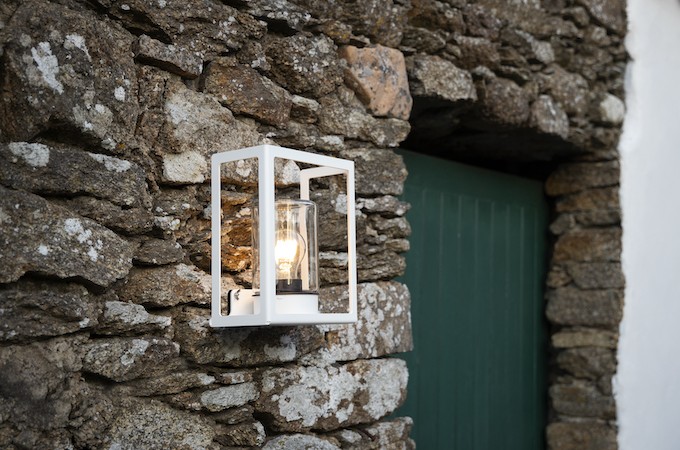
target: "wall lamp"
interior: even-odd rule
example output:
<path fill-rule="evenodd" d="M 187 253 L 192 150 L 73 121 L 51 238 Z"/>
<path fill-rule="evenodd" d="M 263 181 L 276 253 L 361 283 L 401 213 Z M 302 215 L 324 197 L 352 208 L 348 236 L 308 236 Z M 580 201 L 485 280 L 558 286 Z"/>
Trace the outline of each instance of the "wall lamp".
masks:
<path fill-rule="evenodd" d="M 357 321 L 357 298 L 354 163 L 350 161 L 271 145 L 259 146 L 213 154 L 211 164 L 212 297 L 210 326 L 215 327 L 349 323 Z M 221 282 L 222 262 L 221 230 L 222 226 L 222 165 L 257 160 L 257 199 L 253 208 L 252 247 L 252 289 L 230 290 L 223 295 Z M 319 300 L 318 213 L 316 204 L 310 200 L 310 180 L 333 176 L 345 176 L 346 190 L 347 241 L 348 300 L 343 312 L 321 312 L 325 309 Z M 277 193 L 276 174 L 277 160 L 292 161 L 299 167 L 299 196 L 290 199 L 292 189 L 278 189 L 283 193 Z"/>

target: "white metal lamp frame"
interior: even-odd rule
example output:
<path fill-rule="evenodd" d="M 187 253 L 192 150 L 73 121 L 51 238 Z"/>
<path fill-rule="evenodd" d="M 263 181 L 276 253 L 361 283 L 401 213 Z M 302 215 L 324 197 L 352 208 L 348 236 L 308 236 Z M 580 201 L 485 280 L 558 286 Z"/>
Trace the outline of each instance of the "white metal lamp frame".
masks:
<path fill-rule="evenodd" d="M 271 145 L 262 145 L 243 149 L 213 154 L 211 162 L 211 216 L 212 246 L 211 264 L 212 276 L 212 293 L 210 326 L 215 327 L 238 327 L 243 326 L 351 323 L 357 321 L 357 295 L 354 161 L 345 160 Z M 285 314 L 277 313 L 276 274 L 274 250 L 275 234 L 275 158 L 303 163 L 317 166 L 300 170 L 300 196 L 302 200 L 309 200 L 311 179 L 343 174 L 346 179 L 347 253 L 349 306 L 347 313 L 329 313 Z M 229 315 L 222 315 L 221 256 L 221 164 L 254 158 L 258 159 L 258 203 L 260 214 L 259 243 L 260 241 L 260 285 L 259 306 L 253 314 Z M 285 301 L 285 296 L 279 296 L 280 301 Z"/>

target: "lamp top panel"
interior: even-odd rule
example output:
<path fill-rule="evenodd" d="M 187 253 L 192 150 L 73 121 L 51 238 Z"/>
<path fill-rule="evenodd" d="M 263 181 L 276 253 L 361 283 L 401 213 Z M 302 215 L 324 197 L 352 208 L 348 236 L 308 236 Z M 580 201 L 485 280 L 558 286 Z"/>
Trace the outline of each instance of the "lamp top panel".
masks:
<path fill-rule="evenodd" d="M 262 145 L 212 154 L 212 163 L 216 164 L 229 162 L 252 158 L 278 158 L 291 160 L 299 162 L 336 168 L 349 171 L 354 171 L 354 163 L 353 161 L 288 148 L 267 144 Z"/>

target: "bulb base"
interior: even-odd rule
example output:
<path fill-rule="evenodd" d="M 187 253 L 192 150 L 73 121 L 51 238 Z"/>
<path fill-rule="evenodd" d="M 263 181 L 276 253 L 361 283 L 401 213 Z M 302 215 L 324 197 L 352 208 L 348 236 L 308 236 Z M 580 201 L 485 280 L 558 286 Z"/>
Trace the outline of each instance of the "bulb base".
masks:
<path fill-rule="evenodd" d="M 287 294 L 300 293 L 303 291 L 302 286 L 302 280 L 298 278 L 299 279 L 278 279 L 276 283 L 276 290 L 277 294 Z"/>

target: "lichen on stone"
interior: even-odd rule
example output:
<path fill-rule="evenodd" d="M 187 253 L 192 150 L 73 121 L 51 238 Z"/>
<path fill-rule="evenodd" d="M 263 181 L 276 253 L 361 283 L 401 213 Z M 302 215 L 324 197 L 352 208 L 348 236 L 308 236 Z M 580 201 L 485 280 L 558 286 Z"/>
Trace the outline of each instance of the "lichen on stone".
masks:
<path fill-rule="evenodd" d="M 60 69 L 58 59 L 54 56 L 49 42 L 40 42 L 37 47 L 31 48 L 31 53 L 33 60 L 42 76 L 42 81 L 50 88 L 59 94 L 64 94 L 64 85 L 57 79 Z"/>
<path fill-rule="evenodd" d="M 13 154 L 22 157 L 26 163 L 34 167 L 44 167 L 49 163 L 50 149 L 46 145 L 35 143 L 13 142 L 8 144 L 8 147 Z"/>

